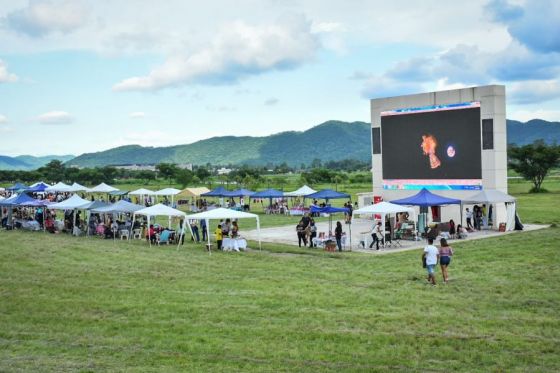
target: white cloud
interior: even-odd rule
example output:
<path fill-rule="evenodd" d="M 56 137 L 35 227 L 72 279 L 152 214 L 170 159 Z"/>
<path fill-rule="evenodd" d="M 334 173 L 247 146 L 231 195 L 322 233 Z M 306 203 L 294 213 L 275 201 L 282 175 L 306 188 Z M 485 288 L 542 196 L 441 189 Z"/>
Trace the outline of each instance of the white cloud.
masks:
<path fill-rule="evenodd" d="M 507 90 L 508 99 L 513 103 L 520 104 L 538 103 L 555 99 L 560 97 L 560 79 L 552 79 L 550 80 L 534 80 L 530 81 L 514 82 L 508 85 Z"/>
<path fill-rule="evenodd" d="M 265 99 L 264 105 L 267 106 L 273 106 L 277 104 L 278 104 L 279 100 L 278 98 L 273 97 L 266 100 Z"/>
<path fill-rule="evenodd" d="M 17 81 L 18 77 L 14 74 L 9 72 L 5 63 L 1 60 L 0 61 L 0 83 L 13 82 Z"/>
<path fill-rule="evenodd" d="M 8 123 L 8 118 L 4 115 L 0 114 L 0 124 L 4 124 Z"/>
<path fill-rule="evenodd" d="M 560 115 L 560 110 L 555 110 L 537 109 L 535 110 L 519 110 L 508 113 L 507 117 L 510 119 L 519 120 L 517 121 L 526 122 L 536 118 L 545 120 L 550 121 L 559 121 Z"/>
<path fill-rule="evenodd" d="M 207 46 L 188 56 L 177 55 L 166 60 L 164 64 L 154 69 L 146 76 L 128 78 L 114 85 L 113 90 L 117 91 L 140 90 L 157 90 L 168 87 L 192 84 L 207 84 L 211 85 L 235 83 L 242 78 L 272 70 L 279 70 L 292 68 L 312 59 L 320 45 L 317 39 L 311 32 L 310 23 L 302 16 L 287 16 L 275 23 L 257 26 L 251 25 L 241 21 L 237 21 L 227 27 L 223 28 Z"/>
<path fill-rule="evenodd" d="M 311 31 L 315 33 L 326 33 L 339 32 L 343 32 L 347 31 L 346 27 L 341 23 L 337 22 L 313 22 L 311 27 Z"/>
<path fill-rule="evenodd" d="M 32 37 L 40 37 L 54 32 L 69 33 L 82 26 L 86 20 L 88 15 L 87 9 L 82 1 L 72 0 L 30 0 L 27 7 L 13 11 L 5 17 L 5 22 L 10 28 L 19 33 Z"/>
<path fill-rule="evenodd" d="M 129 113 L 129 117 L 133 119 L 141 119 L 146 117 L 146 113 L 138 111 L 139 112 L 133 112 Z"/>
<path fill-rule="evenodd" d="M 74 121 L 74 117 L 67 112 L 63 111 L 51 111 L 40 115 L 36 117 L 37 121 L 42 124 L 69 124 Z"/>

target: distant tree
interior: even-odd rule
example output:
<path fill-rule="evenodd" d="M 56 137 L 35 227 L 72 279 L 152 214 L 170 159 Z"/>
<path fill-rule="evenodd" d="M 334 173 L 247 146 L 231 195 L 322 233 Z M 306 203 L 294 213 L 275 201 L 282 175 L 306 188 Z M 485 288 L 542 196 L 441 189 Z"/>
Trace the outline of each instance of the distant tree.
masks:
<path fill-rule="evenodd" d="M 547 146 L 544 142 L 541 141 L 521 147 L 513 146 L 509 147 L 508 155 L 510 159 L 509 166 L 525 178 L 533 183 L 533 187 L 530 192 L 539 192 L 543 191 L 542 187 L 542 183 L 550 170 L 555 167 L 559 166 L 560 156 L 560 147 L 556 145 Z"/>
<path fill-rule="evenodd" d="M 65 168 L 63 164 L 60 160 L 52 160 L 44 166 L 39 168 L 37 171 L 42 175 L 44 180 L 48 182 L 56 182 L 61 181 L 65 179 Z"/>
<path fill-rule="evenodd" d="M 136 177 L 139 179 L 146 181 L 146 182 L 150 180 L 155 180 L 156 176 L 155 172 L 148 170 L 141 170 L 136 173 Z"/>
<path fill-rule="evenodd" d="M 203 167 L 204 166 L 200 166 L 196 169 L 195 173 L 199 180 L 203 182 L 208 179 L 211 175 L 207 168 Z"/>
<path fill-rule="evenodd" d="M 116 177 L 118 173 L 116 167 L 106 166 L 100 169 L 100 171 L 103 175 L 103 182 L 110 183 L 112 183 Z"/>
<path fill-rule="evenodd" d="M 321 168 L 322 166 L 322 161 L 320 159 L 317 158 L 313 159 L 313 160 L 311 164 L 311 168 Z"/>
<path fill-rule="evenodd" d="M 184 188 L 188 186 L 193 180 L 194 176 L 193 172 L 187 169 L 177 169 L 174 176 L 177 183 L 181 185 Z"/>
<path fill-rule="evenodd" d="M 174 178 L 176 174 L 179 169 L 176 164 L 168 163 L 161 163 L 157 165 L 156 164 L 156 169 L 158 172 L 160 177 L 164 179 L 168 179 L 170 182 L 172 178 Z"/>
<path fill-rule="evenodd" d="M 282 176 L 278 176 L 274 178 L 275 183 L 279 186 L 279 189 L 283 190 L 284 187 L 288 182 L 287 178 Z"/>

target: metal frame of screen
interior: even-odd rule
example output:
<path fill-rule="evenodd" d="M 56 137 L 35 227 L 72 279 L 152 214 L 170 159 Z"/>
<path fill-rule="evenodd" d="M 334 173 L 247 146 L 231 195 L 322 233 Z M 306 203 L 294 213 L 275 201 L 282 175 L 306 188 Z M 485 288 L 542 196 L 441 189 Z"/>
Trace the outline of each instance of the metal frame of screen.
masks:
<path fill-rule="evenodd" d="M 418 190 L 424 188 L 434 190 L 478 190 L 482 189 L 482 179 L 404 179 L 387 179 L 383 178 L 383 189 L 390 190 Z M 436 105 L 411 108 L 404 108 L 385 111 L 381 112 L 381 117 L 432 112 L 454 110 L 459 110 L 473 108 L 480 108 L 480 102 L 476 101 L 474 102 L 469 102 L 441 105 Z M 389 155 L 383 154 L 384 157 Z"/>

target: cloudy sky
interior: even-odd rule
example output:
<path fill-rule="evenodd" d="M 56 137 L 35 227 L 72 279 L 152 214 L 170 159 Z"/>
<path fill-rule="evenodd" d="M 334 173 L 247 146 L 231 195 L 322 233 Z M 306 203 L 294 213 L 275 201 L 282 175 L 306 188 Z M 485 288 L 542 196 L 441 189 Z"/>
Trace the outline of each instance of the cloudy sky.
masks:
<path fill-rule="evenodd" d="M 305 130 L 326 120 L 369 121 L 369 98 L 495 83 L 507 85 L 508 118 L 560 120 L 560 0 L 403 1 L 348 0 L 344 1 L 312 0 L 167 1 L 129 0 L 0 0 L 0 155 L 80 154 L 127 144 L 158 146 L 188 143 L 218 135 L 263 135 L 289 130 Z"/>

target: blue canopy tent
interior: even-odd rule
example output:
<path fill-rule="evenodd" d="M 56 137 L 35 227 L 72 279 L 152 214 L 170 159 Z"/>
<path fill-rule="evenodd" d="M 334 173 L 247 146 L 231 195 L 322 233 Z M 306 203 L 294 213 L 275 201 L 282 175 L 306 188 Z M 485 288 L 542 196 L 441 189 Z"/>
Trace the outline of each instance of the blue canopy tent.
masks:
<path fill-rule="evenodd" d="M 241 188 L 233 191 L 226 191 L 224 196 L 229 197 L 244 197 L 248 196 L 248 197 L 252 196 L 256 192 Z"/>
<path fill-rule="evenodd" d="M 14 185 L 10 187 L 6 188 L 6 190 L 11 191 L 25 190 L 29 188 L 29 187 L 19 182 Z"/>
<path fill-rule="evenodd" d="M 226 192 L 229 192 L 222 186 L 220 186 L 214 189 L 209 192 L 201 194 L 201 196 L 206 197 L 224 197 Z"/>
<path fill-rule="evenodd" d="M 311 206 L 310 211 L 312 213 L 328 213 L 329 215 L 329 232 L 332 232 L 332 214 L 335 213 L 349 213 L 350 210 L 347 208 L 340 208 L 329 206 L 321 207 L 315 206 Z M 350 222 L 349 229 L 349 238 L 350 236 L 349 242 L 350 248 L 352 247 L 352 243 L 351 239 L 352 233 L 351 228 L 351 224 Z"/>
<path fill-rule="evenodd" d="M 39 183 L 26 189 L 26 192 L 44 192 L 49 186 L 49 185 L 42 182 Z"/>
<path fill-rule="evenodd" d="M 272 204 L 272 198 L 283 198 L 285 194 L 281 191 L 274 189 L 267 189 L 262 191 L 256 192 L 250 196 L 254 199 L 259 198 L 268 198 L 269 200 L 269 206 L 273 205 Z"/>
<path fill-rule="evenodd" d="M 457 199 L 440 196 L 432 193 L 425 188 L 424 188 L 419 192 L 412 196 L 401 199 L 389 201 L 392 203 L 401 205 L 416 206 L 421 206 L 421 213 L 419 217 L 418 228 L 420 232 L 424 229 L 426 224 L 427 208 L 431 206 L 438 206 L 454 204 L 461 204 L 461 200 Z M 420 216 L 424 215 L 423 216 L 423 221 L 420 221 Z M 461 210 L 461 216 L 462 214 L 462 208 Z M 461 220 L 462 222 L 462 215 Z"/>
<path fill-rule="evenodd" d="M 350 195 L 346 193 L 339 192 L 329 189 L 324 189 L 319 191 L 305 196 L 305 198 L 320 199 L 324 199 L 328 202 L 331 199 L 338 199 L 345 198 L 349 199 Z"/>
<path fill-rule="evenodd" d="M 21 193 L 21 194 L 11 197 L 0 202 L 0 206 L 4 207 L 8 207 L 8 223 L 11 222 L 12 210 L 15 207 L 41 207 L 45 206 L 49 204 L 49 202 L 35 199 L 31 197 L 25 193 Z"/>

